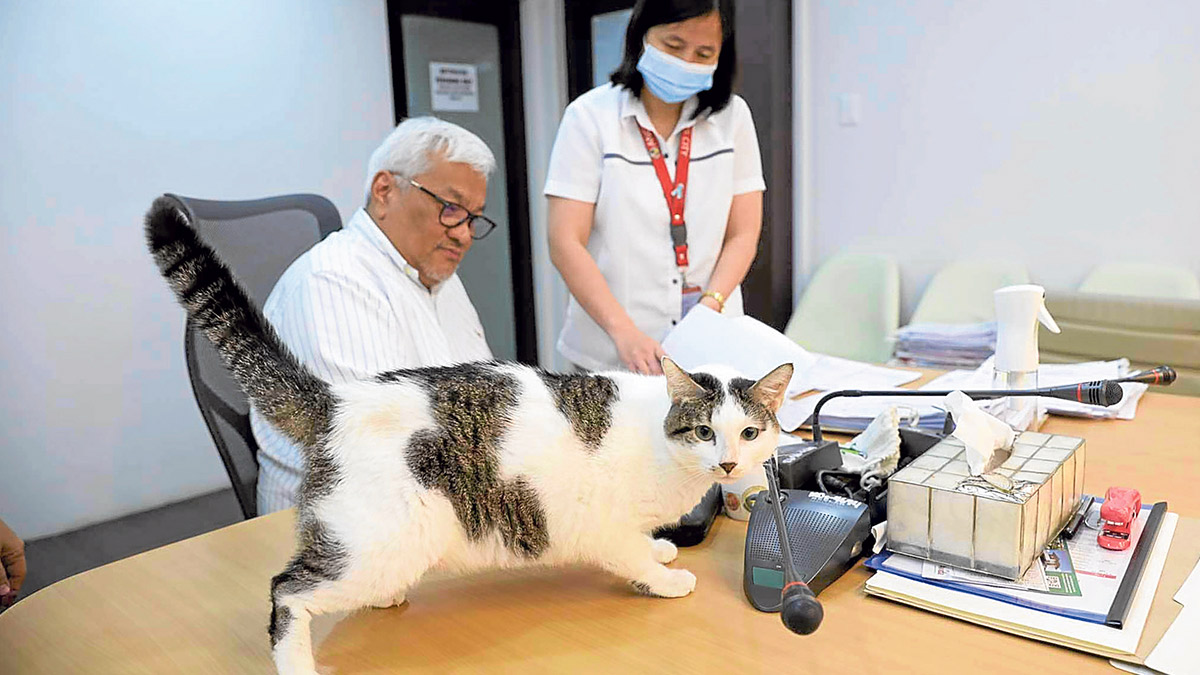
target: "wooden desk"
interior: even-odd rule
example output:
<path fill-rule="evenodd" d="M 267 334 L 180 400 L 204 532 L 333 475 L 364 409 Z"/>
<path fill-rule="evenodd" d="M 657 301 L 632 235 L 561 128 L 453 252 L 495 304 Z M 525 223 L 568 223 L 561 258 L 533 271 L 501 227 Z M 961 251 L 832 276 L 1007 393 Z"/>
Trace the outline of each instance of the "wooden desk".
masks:
<path fill-rule="evenodd" d="M 317 618 L 313 625 L 318 664 L 325 673 L 442 672 L 848 672 L 883 673 L 937 673 L 963 667 L 994 672 L 1115 672 L 1103 659 L 1006 634 L 864 595 L 862 586 L 868 574 L 860 565 L 821 594 L 827 615 L 819 632 L 804 639 L 786 632 L 775 614 L 758 614 L 743 598 L 741 582 L 744 523 L 720 517 L 705 544 L 682 551 L 678 562 L 698 575 L 698 587 L 690 597 L 672 600 L 638 597 L 618 578 L 583 568 L 492 573 L 459 579 L 431 576 L 411 592 L 404 607 Z M 292 549 L 292 512 L 284 512 L 242 523 L 78 575 L 37 592 L 0 616 L 0 673 L 272 673 L 267 636 L 269 578 L 283 567 Z M 1112 483 L 1136 486 L 1151 500 L 1168 499 L 1174 512 L 1200 517 L 1200 399 L 1150 393 L 1141 401 L 1136 422 L 1093 422 L 1052 417 L 1044 430 L 1087 437 L 1089 449 L 1086 489 L 1099 493 Z"/>

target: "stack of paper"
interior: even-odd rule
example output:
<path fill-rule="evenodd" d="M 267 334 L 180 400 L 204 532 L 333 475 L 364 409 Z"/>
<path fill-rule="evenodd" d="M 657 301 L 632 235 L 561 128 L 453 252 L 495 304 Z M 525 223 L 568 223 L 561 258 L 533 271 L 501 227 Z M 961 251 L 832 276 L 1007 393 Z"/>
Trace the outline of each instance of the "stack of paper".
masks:
<path fill-rule="evenodd" d="M 691 310 L 662 342 L 665 353 L 685 369 L 695 369 L 706 365 L 721 364 L 733 367 L 749 378 L 758 379 L 783 363 L 792 363 L 795 369 L 788 391 L 788 397 L 778 414 L 782 428 L 789 431 L 798 428 L 811 411 L 796 411 L 794 397 L 807 391 L 849 388 L 868 389 L 890 389 L 921 377 L 917 372 L 893 369 L 871 364 L 809 352 L 776 330 L 748 316 L 729 317 L 699 305 Z"/>
<path fill-rule="evenodd" d="M 1090 405 L 1061 399 L 1042 397 L 1040 401 L 1044 409 L 1051 414 L 1098 419 L 1134 419 L 1138 402 L 1149 386 L 1141 383 L 1119 383 L 1125 394 L 1121 402 L 1113 406 Z M 1038 387 L 1059 386 L 1120 377 L 1128 373 L 1129 362 L 1126 358 L 1109 361 L 1100 361 L 1069 364 L 1040 364 L 1038 371 Z M 953 390 L 990 389 L 992 385 L 994 371 L 992 359 L 988 359 L 975 370 L 962 370 L 949 372 L 924 385 L 921 389 L 940 390 Z"/>
<path fill-rule="evenodd" d="M 899 329 L 894 354 L 900 364 L 917 367 L 950 368 L 976 367 L 994 353 L 996 341 L 996 322 L 986 322 L 975 324 L 944 324 L 926 323 L 910 324 Z"/>
<path fill-rule="evenodd" d="M 1067 543 L 1081 592 L 1077 594 L 1052 594 L 1030 590 L 1014 590 L 955 582 L 937 581 L 923 578 L 923 561 L 895 555 L 872 558 L 868 565 L 880 570 L 865 584 L 867 593 L 1023 636 L 1111 657 L 1126 657 L 1136 652 L 1166 560 L 1178 518 L 1176 514 L 1167 513 L 1164 517 L 1121 628 L 1108 627 L 1101 618 L 1113 600 L 1125 566 L 1115 573 L 1100 553 Z M 1082 545 L 1083 538 L 1095 539 L 1095 531 L 1084 528 L 1076 537 Z"/>

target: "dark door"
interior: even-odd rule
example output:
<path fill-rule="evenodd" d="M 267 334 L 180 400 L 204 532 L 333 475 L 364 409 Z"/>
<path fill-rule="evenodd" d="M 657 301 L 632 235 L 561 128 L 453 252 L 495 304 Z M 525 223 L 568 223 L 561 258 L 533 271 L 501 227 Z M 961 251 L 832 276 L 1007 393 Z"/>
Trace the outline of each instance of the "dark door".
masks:
<path fill-rule="evenodd" d="M 459 274 L 478 312 L 495 357 L 537 364 L 528 207 L 528 184 L 524 132 L 518 2 L 479 2 L 471 0 L 389 0 L 387 4 L 396 119 L 431 114 L 461 126 L 480 136 L 497 156 L 497 170 L 488 182 L 487 215 L 500 225 L 494 233 L 475 244 L 460 266 Z"/>

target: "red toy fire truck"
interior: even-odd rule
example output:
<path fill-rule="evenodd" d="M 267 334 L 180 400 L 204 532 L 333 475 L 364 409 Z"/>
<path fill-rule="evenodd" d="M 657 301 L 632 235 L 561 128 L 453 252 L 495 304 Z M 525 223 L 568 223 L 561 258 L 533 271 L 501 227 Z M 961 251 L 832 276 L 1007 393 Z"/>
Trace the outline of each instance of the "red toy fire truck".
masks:
<path fill-rule="evenodd" d="M 1109 487 L 1100 510 L 1101 526 L 1097 541 L 1101 547 L 1113 550 L 1126 550 L 1130 544 L 1131 527 L 1141 508 L 1141 497 L 1139 491 L 1131 488 Z"/>

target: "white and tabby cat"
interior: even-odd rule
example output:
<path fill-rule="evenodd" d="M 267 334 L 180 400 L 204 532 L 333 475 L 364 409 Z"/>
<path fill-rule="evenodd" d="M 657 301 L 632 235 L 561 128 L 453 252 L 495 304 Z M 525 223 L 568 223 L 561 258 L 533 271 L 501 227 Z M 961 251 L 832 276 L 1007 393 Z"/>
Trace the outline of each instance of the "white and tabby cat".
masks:
<path fill-rule="evenodd" d="M 675 545 L 647 534 L 678 519 L 698 502 L 714 481 L 732 483 L 772 454 L 780 431 L 775 416 L 793 369 L 786 363 L 755 383 L 716 368 L 690 374 L 664 358 L 665 378 L 623 373 L 558 375 L 515 363 L 476 363 L 384 373 L 369 381 L 329 386 L 304 369 L 287 350 L 211 249 L 201 242 L 182 214 L 160 199 L 147 214 L 147 239 L 157 264 L 197 327 L 211 339 L 254 404 L 274 425 L 305 448 L 307 471 L 298 500 L 297 551 L 288 566 L 273 579 L 270 636 L 275 663 L 281 673 L 315 673 L 309 625 L 312 615 L 396 603 L 434 565 L 462 570 L 536 564 L 590 563 L 625 578 L 641 593 L 666 597 L 687 596 L 697 581 L 689 571 L 666 567 L 678 554 Z"/>

